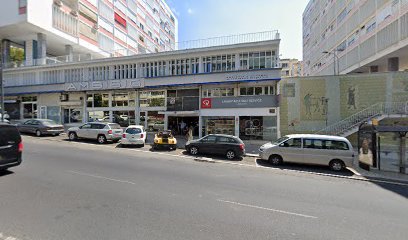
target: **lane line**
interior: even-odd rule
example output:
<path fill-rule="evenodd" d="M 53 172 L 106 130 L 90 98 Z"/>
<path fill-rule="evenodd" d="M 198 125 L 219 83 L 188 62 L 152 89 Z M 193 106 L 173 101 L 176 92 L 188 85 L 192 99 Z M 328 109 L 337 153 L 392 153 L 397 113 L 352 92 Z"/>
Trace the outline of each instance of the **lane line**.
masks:
<path fill-rule="evenodd" d="M 300 217 L 316 219 L 319 217 L 314 216 L 297 213 L 281 210 L 269 208 L 258 206 L 241 203 L 230 201 L 219 199 L 217 199 L 217 201 L 230 204 L 235 205 L 252 208 L 263 210 L 280 213 Z"/>
<path fill-rule="evenodd" d="M 136 185 L 136 183 L 130 181 L 117 179 L 105 177 L 98 175 L 91 174 L 82 172 L 72 171 L 67 171 L 68 173 L 75 174 L 77 175 L 90 177 L 100 179 L 116 182 L 129 184 L 134 185 Z"/>

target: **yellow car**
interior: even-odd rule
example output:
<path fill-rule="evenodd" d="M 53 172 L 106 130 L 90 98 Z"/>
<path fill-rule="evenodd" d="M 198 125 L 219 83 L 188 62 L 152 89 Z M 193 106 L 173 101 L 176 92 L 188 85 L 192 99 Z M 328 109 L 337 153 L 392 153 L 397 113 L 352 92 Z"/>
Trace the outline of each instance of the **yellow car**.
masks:
<path fill-rule="evenodd" d="M 163 130 L 165 131 L 160 131 L 156 134 L 155 135 L 153 147 L 153 149 L 166 148 L 166 149 L 175 150 L 177 147 L 177 142 L 176 138 L 172 135 L 171 131 Z"/>

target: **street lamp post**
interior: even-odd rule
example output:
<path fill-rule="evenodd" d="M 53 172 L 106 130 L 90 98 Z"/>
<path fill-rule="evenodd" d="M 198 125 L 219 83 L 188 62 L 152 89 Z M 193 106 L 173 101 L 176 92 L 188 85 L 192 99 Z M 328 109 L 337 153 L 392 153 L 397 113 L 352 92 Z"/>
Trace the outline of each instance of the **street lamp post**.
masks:
<path fill-rule="evenodd" d="M 333 55 L 333 67 L 334 75 L 335 75 L 339 75 L 339 61 L 338 54 L 336 53 L 344 51 L 343 49 L 334 49 L 330 51 L 323 51 L 322 53 L 331 55 L 332 53 Z M 337 60 L 337 74 L 336 73 L 336 58 Z"/>

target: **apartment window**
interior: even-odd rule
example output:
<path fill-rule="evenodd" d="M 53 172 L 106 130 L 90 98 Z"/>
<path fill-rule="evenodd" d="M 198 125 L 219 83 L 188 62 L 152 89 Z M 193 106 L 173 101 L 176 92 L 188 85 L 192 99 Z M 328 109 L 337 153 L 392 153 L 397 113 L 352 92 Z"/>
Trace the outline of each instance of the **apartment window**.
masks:
<path fill-rule="evenodd" d="M 140 24 L 140 28 L 144 31 L 144 26 L 141 22 Z"/>
<path fill-rule="evenodd" d="M 19 0 L 19 13 L 20 15 L 25 14 L 26 14 L 27 2 L 27 0 Z"/>

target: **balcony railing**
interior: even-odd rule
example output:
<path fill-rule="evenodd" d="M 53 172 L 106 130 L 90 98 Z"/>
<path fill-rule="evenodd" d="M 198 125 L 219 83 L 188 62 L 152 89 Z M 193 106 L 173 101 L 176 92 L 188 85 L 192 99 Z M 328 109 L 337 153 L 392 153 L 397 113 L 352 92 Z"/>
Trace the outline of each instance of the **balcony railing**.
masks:
<path fill-rule="evenodd" d="M 59 9 L 59 7 L 54 5 L 53 8 L 53 27 L 59 30 L 76 37 L 78 36 L 78 18 L 70 14 L 64 12 Z"/>

